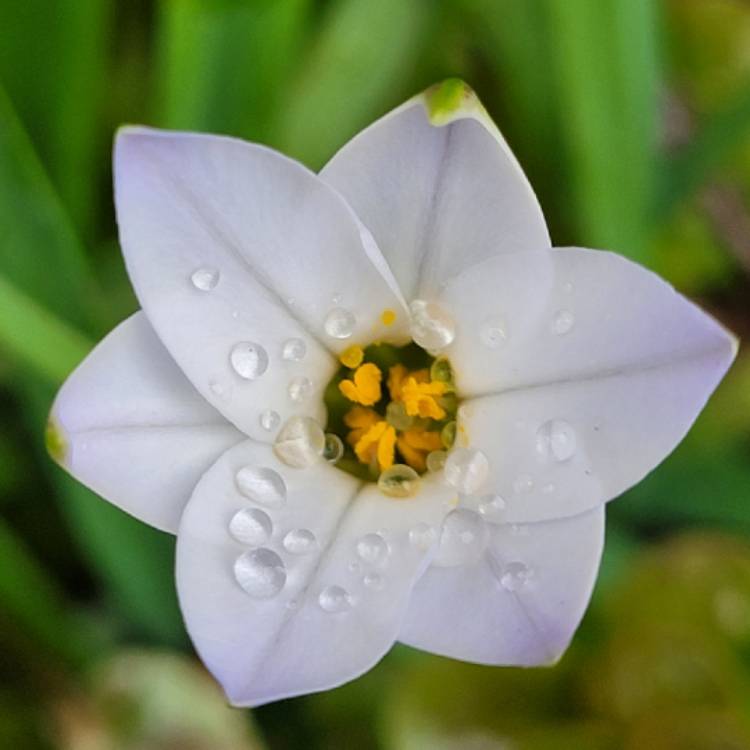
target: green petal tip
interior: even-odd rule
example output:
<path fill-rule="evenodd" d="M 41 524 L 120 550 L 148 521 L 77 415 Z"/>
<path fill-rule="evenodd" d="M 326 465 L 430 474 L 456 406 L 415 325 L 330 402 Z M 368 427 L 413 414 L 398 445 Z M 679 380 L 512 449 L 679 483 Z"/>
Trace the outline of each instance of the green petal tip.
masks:
<path fill-rule="evenodd" d="M 457 78 L 450 78 L 431 87 L 424 92 L 424 98 L 428 116 L 431 124 L 438 126 L 447 124 L 458 117 L 461 113 L 478 105 L 478 100 L 473 90 L 463 81 Z"/>
<path fill-rule="evenodd" d="M 68 450 L 68 445 L 63 432 L 54 418 L 50 417 L 45 428 L 44 436 L 46 449 L 53 460 L 62 465 L 64 463 Z"/>

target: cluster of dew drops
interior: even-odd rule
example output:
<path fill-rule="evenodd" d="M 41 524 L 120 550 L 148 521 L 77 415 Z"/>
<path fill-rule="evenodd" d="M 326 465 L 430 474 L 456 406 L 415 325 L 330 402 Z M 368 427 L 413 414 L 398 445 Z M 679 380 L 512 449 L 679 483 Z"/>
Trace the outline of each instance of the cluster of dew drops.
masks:
<path fill-rule="evenodd" d="M 236 542 L 248 548 L 235 559 L 234 572 L 237 583 L 249 595 L 258 599 L 273 598 L 282 591 L 287 581 L 287 567 L 279 554 L 266 546 L 274 534 L 274 524 L 269 512 L 286 504 L 287 489 L 283 478 L 274 469 L 244 466 L 235 475 L 237 489 L 244 497 L 264 507 L 243 507 L 233 514 L 227 531 Z M 474 507 L 457 507 L 449 512 L 443 521 L 435 563 L 445 567 L 469 563 L 485 549 L 488 533 L 486 522 L 502 522 L 507 503 L 498 493 L 479 497 Z M 428 471 L 442 470 L 445 481 L 464 498 L 472 496 L 487 478 L 489 467 L 486 456 L 477 449 L 455 448 L 448 453 L 438 451 L 428 457 Z M 416 299 L 410 306 L 412 338 L 429 351 L 437 351 L 451 343 L 456 332 L 451 318 L 436 305 Z M 384 589 L 383 571 L 391 554 L 386 530 L 364 534 L 355 545 L 356 558 L 349 563 L 349 572 L 356 574 L 366 568 L 360 579 L 364 587 L 374 591 Z M 553 419 L 542 424 L 536 435 L 536 450 L 546 459 L 561 462 L 569 461 L 577 449 L 574 429 L 565 420 Z M 238 377 L 254 381 L 266 372 L 270 361 L 266 349 L 258 343 L 243 341 L 234 345 L 228 357 Z M 322 326 L 329 337 L 342 340 L 352 335 L 356 325 L 355 314 L 340 305 L 340 296 L 336 295 Z M 319 551 L 319 542 L 313 531 L 305 528 L 287 530 L 280 543 L 287 555 L 299 558 Z M 517 591 L 532 578 L 532 570 L 520 560 L 491 566 L 502 587 L 509 592 Z M 308 451 L 335 463 L 343 453 L 343 443 L 337 435 L 303 431 Z M 332 584 L 323 587 L 318 594 L 318 605 L 324 612 L 341 613 L 351 609 L 357 601 L 342 585 Z M 504 317 L 494 315 L 485 318 L 479 329 L 480 342 L 489 349 L 497 349 L 505 344 L 508 334 Z M 429 524 L 419 523 L 408 532 L 409 544 L 426 552 L 437 540 L 438 532 Z M 304 375 L 295 375 L 287 384 L 287 393 L 293 403 L 302 404 L 313 391 L 313 382 Z M 191 282 L 197 290 L 208 292 L 216 288 L 220 278 L 219 270 L 203 267 L 192 273 Z M 301 362 L 307 353 L 307 346 L 301 338 L 289 338 L 281 346 L 281 358 L 288 362 Z M 550 330 L 561 337 L 570 332 L 576 323 L 573 313 L 562 308 L 553 317 Z M 267 409 L 259 414 L 260 427 L 269 433 L 278 430 L 282 418 L 275 410 Z M 535 487 L 531 475 L 521 474 L 513 481 L 513 491 L 517 495 L 528 493 Z M 513 524 L 510 528 L 512 534 L 527 534 L 525 526 Z M 291 598 L 286 606 L 293 610 L 299 603 Z M 548 484 L 541 488 L 546 493 L 554 491 L 554 485 Z M 569 282 L 563 289 L 569 293 L 573 287 Z M 218 384 L 212 383 L 210 387 L 218 393 Z"/>

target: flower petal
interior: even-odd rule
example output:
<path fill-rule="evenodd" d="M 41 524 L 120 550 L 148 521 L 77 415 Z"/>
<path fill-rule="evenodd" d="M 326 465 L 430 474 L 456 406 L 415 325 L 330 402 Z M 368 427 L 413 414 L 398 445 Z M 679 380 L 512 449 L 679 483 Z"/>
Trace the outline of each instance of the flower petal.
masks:
<path fill-rule="evenodd" d="M 468 266 L 494 255 L 516 250 L 549 248 L 550 242 L 546 225 L 535 195 L 512 152 L 474 94 L 461 82 L 449 81 L 414 98 L 373 124 L 345 145 L 322 170 L 321 177 L 342 193 L 374 236 L 400 284 L 406 298 L 428 297 L 435 293 L 440 284 Z M 444 95 L 450 86 L 452 99 L 446 102 Z"/>
<path fill-rule="evenodd" d="M 490 458 L 490 476 L 485 490 L 505 497 L 508 522 L 534 521 L 576 515 L 622 493 L 662 461 L 681 440 L 732 361 L 737 343 L 720 325 L 652 273 L 614 254 L 578 249 L 553 250 L 553 277 L 535 285 L 532 275 L 519 274 L 520 284 L 506 297 L 505 291 L 514 285 L 507 274 L 509 265 L 489 260 L 478 273 L 471 270 L 449 284 L 439 302 L 457 317 L 455 344 L 448 353 L 455 366 L 461 392 L 470 396 L 458 413 L 464 438 Z M 505 315 L 506 302 L 511 316 L 505 338 L 489 347 L 483 333 L 486 319 Z M 516 331 L 518 314 L 509 308 L 525 295 L 531 301 L 521 308 L 525 319 Z"/>
<path fill-rule="evenodd" d="M 409 530 L 416 522 L 440 523 L 446 490 L 424 491 L 417 497 L 402 501 L 383 496 L 373 484 L 364 484 L 323 462 L 303 470 L 289 468 L 278 461 L 269 447 L 249 440 L 227 452 L 202 478 L 183 516 L 177 543 L 177 584 L 183 614 L 196 649 L 235 705 L 256 705 L 277 699 L 336 686 L 372 667 L 393 644 L 412 586 L 423 570 L 430 548 L 409 543 Z M 237 473 L 244 468 L 276 471 L 286 487 L 285 502 L 272 505 L 249 499 L 238 490 Z M 242 509 L 267 515 L 266 532 L 242 545 L 228 532 L 231 519 Z M 233 571 L 236 560 L 254 545 L 257 555 L 248 561 L 249 571 L 262 574 L 270 560 L 273 576 L 260 580 L 268 588 L 249 586 L 255 597 L 240 586 Z M 305 546 L 286 536 L 300 529 L 314 533 L 315 543 Z"/>
<path fill-rule="evenodd" d="M 399 640 L 409 645 L 445 656 L 483 664 L 531 666 L 551 663 L 558 659 L 567 647 L 587 606 L 596 577 L 604 540 L 604 508 L 600 507 L 576 517 L 521 526 L 503 525 L 493 526 L 488 551 L 471 567 L 429 568 L 414 588 Z"/>
<path fill-rule="evenodd" d="M 386 266 L 374 243 L 341 197 L 306 168 L 266 148 L 225 137 L 126 128 L 118 134 L 115 153 L 116 199 L 121 242 L 131 280 L 144 309 L 161 340 L 200 393 L 241 430 L 261 441 L 273 438 L 259 424 L 259 415 L 268 408 L 280 414 L 283 422 L 295 413 L 323 418 L 322 393 L 337 365 L 332 354 L 355 342 L 402 336 L 407 322 L 394 279 L 386 279 L 378 269 Z M 284 343 L 296 338 L 304 342 L 290 358 L 282 357 Z M 380 319 L 385 309 L 401 311 L 394 325 L 386 327 Z M 231 356 L 237 344 L 240 348 L 233 367 Z M 289 385 L 299 398 L 289 398 Z"/>
<path fill-rule="evenodd" d="M 65 469 L 91 489 L 134 516 L 160 529 L 175 533 L 183 509 L 201 475 L 229 448 L 244 437 L 202 398 L 183 375 L 159 340 L 142 312 L 138 312 L 114 329 L 92 352 L 65 382 L 57 396 L 52 409 L 49 428 L 53 452 Z"/>

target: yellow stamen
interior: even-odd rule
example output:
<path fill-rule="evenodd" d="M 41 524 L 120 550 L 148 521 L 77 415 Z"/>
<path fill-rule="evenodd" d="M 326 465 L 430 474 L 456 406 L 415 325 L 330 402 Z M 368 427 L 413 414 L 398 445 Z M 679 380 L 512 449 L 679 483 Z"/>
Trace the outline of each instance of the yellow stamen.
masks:
<path fill-rule="evenodd" d="M 355 453 L 360 462 L 371 465 L 376 459 L 381 472 L 393 466 L 395 455 L 396 432 L 394 428 L 384 421 L 379 421 L 367 430 L 354 446 Z"/>
<path fill-rule="evenodd" d="M 373 410 L 357 406 L 352 408 L 344 417 L 344 422 L 351 430 L 346 438 L 348 443 L 353 447 L 371 427 L 381 420 L 381 416 Z"/>
<path fill-rule="evenodd" d="M 391 309 L 387 309 L 382 312 L 381 316 L 381 320 L 383 324 L 387 326 L 391 326 L 395 321 L 397 316 L 395 311 Z"/>
<path fill-rule="evenodd" d="M 419 383 L 414 376 L 410 376 L 401 384 L 401 395 L 408 415 L 439 420 L 446 416 L 446 412 L 437 402 L 436 397 L 443 395 L 446 390 L 445 384 L 440 382 Z"/>
<path fill-rule="evenodd" d="M 342 394 L 351 401 L 367 406 L 373 405 L 381 399 L 381 386 L 382 374 L 379 368 L 373 363 L 367 363 L 357 368 L 352 380 L 342 380 L 338 386 Z"/>
<path fill-rule="evenodd" d="M 352 345 L 342 352 L 339 357 L 339 361 L 345 366 L 352 369 L 358 368 L 362 363 L 364 356 L 364 351 L 359 345 Z"/>
<path fill-rule="evenodd" d="M 413 428 L 403 432 L 399 437 L 397 443 L 398 449 L 405 462 L 417 471 L 423 473 L 426 469 L 426 457 L 429 452 L 443 449 L 440 433 L 417 428 Z"/>
<path fill-rule="evenodd" d="M 402 398 L 402 389 L 404 381 L 409 374 L 419 383 L 426 383 L 430 381 L 429 371 L 426 369 L 415 371 L 410 374 L 406 367 L 401 364 L 393 365 L 389 370 L 389 376 L 387 384 L 392 401 L 400 401 Z"/>

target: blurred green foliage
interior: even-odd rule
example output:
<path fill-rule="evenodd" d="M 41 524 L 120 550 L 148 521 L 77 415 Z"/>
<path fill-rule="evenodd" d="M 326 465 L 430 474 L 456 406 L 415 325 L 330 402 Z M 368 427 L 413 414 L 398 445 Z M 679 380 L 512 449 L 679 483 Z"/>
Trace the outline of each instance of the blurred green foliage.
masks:
<path fill-rule="evenodd" d="M 557 243 L 609 247 L 650 266 L 701 302 L 741 336 L 750 329 L 750 5 L 743 0 L 235 0 L 24 0 L 0 0 L 0 510 L 0 748 L 189 748 L 339 748 L 637 748 L 750 748 L 750 502 L 750 359 L 742 356 L 684 443 L 655 473 L 610 508 L 608 547 L 592 609 L 565 660 L 551 670 L 496 670 L 458 664 L 397 648 L 368 676 L 337 691 L 279 703 L 254 712 L 257 733 L 247 712 L 231 712 L 188 653 L 172 582 L 173 540 L 126 517 L 63 475 L 44 455 L 43 427 L 54 390 L 97 338 L 136 306 L 116 243 L 111 194 L 110 145 L 115 128 L 124 121 L 227 133 L 268 143 L 317 168 L 357 130 L 419 90 L 447 76 L 459 76 L 475 87 L 533 180 Z"/>

